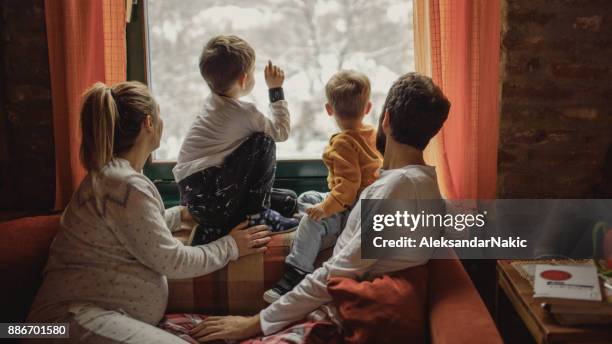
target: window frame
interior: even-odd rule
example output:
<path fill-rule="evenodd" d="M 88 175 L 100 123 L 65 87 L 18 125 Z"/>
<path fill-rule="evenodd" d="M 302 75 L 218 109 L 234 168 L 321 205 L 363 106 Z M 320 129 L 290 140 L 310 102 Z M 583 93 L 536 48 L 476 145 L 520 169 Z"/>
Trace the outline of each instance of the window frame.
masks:
<path fill-rule="evenodd" d="M 139 81 L 149 85 L 150 61 L 148 57 L 149 43 L 147 16 L 147 0 L 134 1 L 132 15 L 126 27 L 127 75 L 127 80 Z M 321 159 L 306 159 L 302 160 L 290 159 L 282 159 L 277 161 L 277 169 L 274 187 L 291 189 L 299 193 L 309 190 L 328 191 L 326 178 L 328 173 L 326 168 Z M 144 167 L 144 174 L 152 180 L 160 192 L 166 206 L 178 205 L 180 201 L 178 190 L 172 171 L 177 161 L 162 160 L 156 161 L 150 155 Z"/>

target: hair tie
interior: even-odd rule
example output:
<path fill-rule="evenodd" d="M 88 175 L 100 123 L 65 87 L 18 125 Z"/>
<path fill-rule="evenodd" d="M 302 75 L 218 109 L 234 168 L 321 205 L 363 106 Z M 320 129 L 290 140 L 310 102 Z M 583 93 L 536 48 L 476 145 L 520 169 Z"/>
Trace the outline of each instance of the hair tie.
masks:
<path fill-rule="evenodd" d="M 117 100 L 117 96 L 111 87 L 108 87 L 109 90 L 111 95 L 115 101 Z"/>

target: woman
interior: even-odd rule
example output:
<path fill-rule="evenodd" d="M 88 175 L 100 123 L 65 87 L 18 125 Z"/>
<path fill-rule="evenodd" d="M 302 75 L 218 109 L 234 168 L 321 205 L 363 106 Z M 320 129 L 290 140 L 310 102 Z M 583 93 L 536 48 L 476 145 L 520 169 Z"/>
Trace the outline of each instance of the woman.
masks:
<path fill-rule="evenodd" d="M 246 229 L 246 223 L 240 224 L 228 235 L 207 245 L 193 247 L 185 246 L 171 236 L 171 231 L 180 230 L 181 220 L 190 220 L 189 213 L 180 207 L 165 210 L 160 196 L 153 183 L 141 173 L 148 156 L 159 146 L 163 125 L 158 106 L 146 87 L 138 82 L 123 82 L 110 87 L 98 82 L 85 93 L 81 114 L 81 128 L 82 132 L 81 159 L 88 172 L 62 216 L 61 228 L 51 247 L 43 284 L 38 293 L 28 318 L 29 322 L 67 322 L 70 326 L 70 341 L 97 343 L 182 343 L 182 340 L 155 327 L 162 317 L 166 308 L 168 292 L 167 278 L 190 278 L 210 273 L 243 256 L 265 251 L 270 233 L 265 225 Z"/>

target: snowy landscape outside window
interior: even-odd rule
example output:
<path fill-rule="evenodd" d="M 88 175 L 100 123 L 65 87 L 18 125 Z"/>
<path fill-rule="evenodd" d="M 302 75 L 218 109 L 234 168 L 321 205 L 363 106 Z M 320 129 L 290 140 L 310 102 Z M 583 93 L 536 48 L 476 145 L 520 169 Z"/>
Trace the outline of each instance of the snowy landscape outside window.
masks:
<path fill-rule="evenodd" d="M 241 99 L 256 104 L 260 111 L 269 115 L 267 89 L 263 76 L 263 67 L 268 59 L 283 68 L 286 76 L 284 88 L 291 115 L 291 134 L 288 140 L 277 145 L 277 159 L 319 159 L 330 136 L 339 129 L 324 110 L 325 99 L 324 86 L 331 75 L 341 69 L 352 69 L 365 73 L 371 80 L 373 109 L 365 119 L 365 123 L 376 124 L 388 89 L 397 76 L 414 70 L 412 0 L 263 0 L 259 1 L 241 0 L 149 0 L 147 14 L 149 36 L 150 86 L 160 105 L 164 124 L 164 132 L 160 148 L 154 154 L 155 160 L 176 160 L 184 136 L 210 92 L 199 73 L 198 61 L 203 45 L 213 36 L 221 34 L 234 34 L 248 41 L 256 52 L 256 84 L 252 94 Z"/>

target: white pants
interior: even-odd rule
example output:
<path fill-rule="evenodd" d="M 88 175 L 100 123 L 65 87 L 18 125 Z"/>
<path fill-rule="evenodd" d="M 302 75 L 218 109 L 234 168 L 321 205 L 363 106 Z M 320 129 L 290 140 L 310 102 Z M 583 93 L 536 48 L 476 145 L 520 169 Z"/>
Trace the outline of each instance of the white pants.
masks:
<path fill-rule="evenodd" d="M 133 344 L 168 343 L 185 344 L 185 341 L 174 335 L 156 327 L 130 317 L 117 311 L 108 310 L 92 305 L 87 305 L 71 309 L 69 316 L 65 319 L 56 322 L 69 322 L 69 338 L 53 340 L 53 343 L 91 343 L 95 344 L 128 343 Z M 30 340 L 24 342 L 37 342 L 40 340 Z M 45 343 L 51 342 L 45 339 Z"/>

